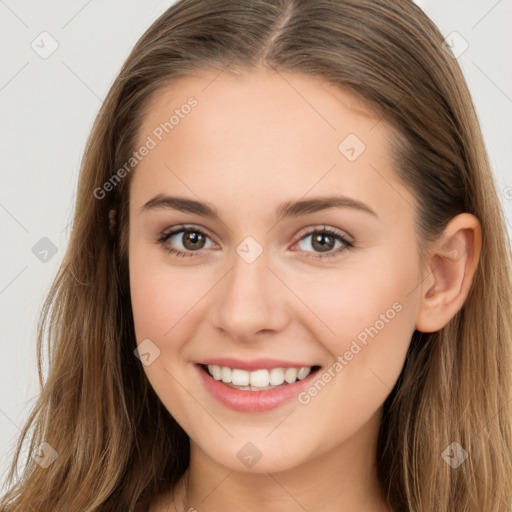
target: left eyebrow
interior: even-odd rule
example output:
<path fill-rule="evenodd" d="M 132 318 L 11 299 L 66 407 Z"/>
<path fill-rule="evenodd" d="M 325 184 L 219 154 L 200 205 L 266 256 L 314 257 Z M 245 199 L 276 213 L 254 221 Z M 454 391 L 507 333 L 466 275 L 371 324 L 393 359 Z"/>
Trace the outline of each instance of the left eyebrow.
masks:
<path fill-rule="evenodd" d="M 324 196 L 303 200 L 290 201 L 280 204 L 276 210 L 277 221 L 287 217 L 297 217 L 324 210 L 331 208 L 350 208 L 365 212 L 377 218 L 377 214 L 366 204 L 358 200 L 344 196 Z M 159 194 L 141 206 L 141 213 L 147 211 L 154 210 L 171 209 L 196 214 L 205 217 L 221 220 L 217 210 L 210 204 L 186 198 Z"/>
<path fill-rule="evenodd" d="M 342 196 L 329 196 L 315 197 L 307 200 L 289 201 L 280 205 L 277 210 L 277 219 L 280 220 L 286 217 L 296 217 L 331 208 L 351 208 L 368 213 L 377 218 L 377 214 L 366 204 L 358 200 L 340 195 Z"/>

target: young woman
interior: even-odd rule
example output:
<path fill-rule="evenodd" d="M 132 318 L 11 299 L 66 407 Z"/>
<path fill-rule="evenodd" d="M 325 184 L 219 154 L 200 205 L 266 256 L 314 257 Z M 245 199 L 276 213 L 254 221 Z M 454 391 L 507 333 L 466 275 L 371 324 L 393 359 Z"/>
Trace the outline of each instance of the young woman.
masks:
<path fill-rule="evenodd" d="M 499 512 L 512 507 L 511 256 L 502 212 L 473 104 L 460 69 L 437 28 L 413 2 L 382 0 L 181 0 L 168 9 L 138 41 L 108 94 L 90 136 L 80 176 L 75 216 L 69 247 L 44 309 L 39 335 L 39 358 L 46 336 L 51 348 L 49 372 L 19 443 L 0 511 L 274 511 Z M 15 477 L 23 442 L 30 438 L 29 455 L 21 476 Z"/>

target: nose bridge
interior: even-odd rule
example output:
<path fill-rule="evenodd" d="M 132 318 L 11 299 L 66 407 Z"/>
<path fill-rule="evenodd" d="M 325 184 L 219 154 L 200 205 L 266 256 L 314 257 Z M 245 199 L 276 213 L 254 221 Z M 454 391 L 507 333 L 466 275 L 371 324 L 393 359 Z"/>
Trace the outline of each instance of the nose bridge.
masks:
<path fill-rule="evenodd" d="M 279 320 L 284 318 L 282 312 L 283 302 L 279 298 L 281 294 L 278 289 L 279 282 L 267 267 L 270 265 L 269 254 L 253 237 L 247 237 L 236 247 L 232 257 L 231 271 L 226 276 L 219 295 L 215 315 L 217 326 L 237 337 L 242 338 L 251 336 L 261 330 L 276 329 L 280 328 Z"/>

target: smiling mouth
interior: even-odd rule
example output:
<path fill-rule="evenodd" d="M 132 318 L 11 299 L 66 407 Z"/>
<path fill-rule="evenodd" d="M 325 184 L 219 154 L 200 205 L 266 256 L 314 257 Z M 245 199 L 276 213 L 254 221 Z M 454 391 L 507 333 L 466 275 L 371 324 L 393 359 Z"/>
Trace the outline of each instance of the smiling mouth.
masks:
<path fill-rule="evenodd" d="M 310 375 L 318 371 L 321 367 L 316 365 L 310 367 L 290 368 L 282 368 L 262 369 L 251 371 L 213 365 L 199 364 L 203 371 L 213 379 L 221 382 L 231 388 L 246 391 L 264 391 L 283 387 L 304 379 Z"/>

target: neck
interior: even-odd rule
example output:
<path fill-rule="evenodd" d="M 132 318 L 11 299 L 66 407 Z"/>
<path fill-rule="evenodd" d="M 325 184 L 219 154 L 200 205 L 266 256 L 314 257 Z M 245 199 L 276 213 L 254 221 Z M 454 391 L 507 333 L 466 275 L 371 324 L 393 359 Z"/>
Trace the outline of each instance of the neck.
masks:
<path fill-rule="evenodd" d="M 300 465 L 283 471 L 258 473 L 236 471 L 218 464 L 191 440 L 190 465 L 173 492 L 177 512 L 225 510 L 243 510 L 249 512 L 265 510 L 271 512 L 295 512 L 299 510 L 321 510 L 325 512 L 337 512 L 344 510 L 355 512 L 392 512 L 384 501 L 376 470 L 376 434 L 380 420 L 380 411 L 353 436 L 334 450 L 312 455 Z"/>

